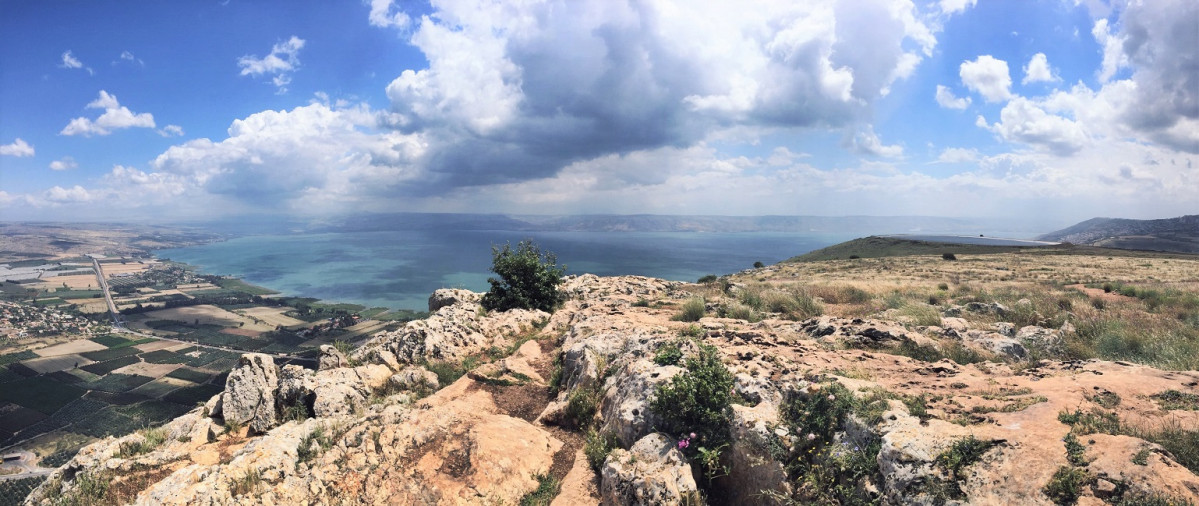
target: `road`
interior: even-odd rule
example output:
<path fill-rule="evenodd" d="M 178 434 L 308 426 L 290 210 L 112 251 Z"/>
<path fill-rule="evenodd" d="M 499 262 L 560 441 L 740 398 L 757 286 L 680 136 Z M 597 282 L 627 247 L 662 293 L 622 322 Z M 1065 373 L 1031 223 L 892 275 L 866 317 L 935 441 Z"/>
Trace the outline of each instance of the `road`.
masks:
<path fill-rule="evenodd" d="M 92 257 L 94 269 L 101 289 L 103 293 L 113 321 L 113 330 L 117 333 L 125 333 L 147 338 L 151 338 L 193 345 L 199 347 L 241 353 L 258 353 L 250 350 L 244 350 L 228 347 L 204 344 L 196 342 L 140 333 L 134 330 L 126 328 L 121 314 L 117 309 L 100 263 L 97 258 Z M 315 358 L 284 354 L 274 354 L 275 357 L 297 361 L 316 362 Z"/>
<path fill-rule="evenodd" d="M 56 469 L 48 468 L 44 468 L 36 465 L 36 456 L 31 452 L 24 451 L 3 454 L 4 460 L 3 465 L 6 467 L 13 466 L 24 470 L 15 474 L 0 475 L 0 481 L 13 480 L 42 476 L 46 476 L 52 473 Z M 15 460 L 9 460 L 15 457 Z"/>
<path fill-rule="evenodd" d="M 96 257 L 92 257 L 94 269 L 98 279 L 98 283 L 102 290 L 108 307 L 113 320 L 114 326 L 120 327 L 122 323 L 121 315 L 117 309 L 113 299 L 105 276 L 101 265 Z"/>

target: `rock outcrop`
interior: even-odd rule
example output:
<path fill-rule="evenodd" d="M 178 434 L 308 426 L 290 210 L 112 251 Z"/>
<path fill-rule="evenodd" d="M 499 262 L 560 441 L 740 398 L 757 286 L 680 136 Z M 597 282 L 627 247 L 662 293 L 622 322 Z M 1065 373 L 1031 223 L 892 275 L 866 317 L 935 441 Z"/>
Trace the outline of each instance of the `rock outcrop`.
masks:
<path fill-rule="evenodd" d="M 1063 466 L 1082 474 L 1079 504 L 1111 503 L 1148 494 L 1199 501 L 1199 478 L 1164 448 L 1127 432 L 1084 432 L 1069 425 L 1070 413 L 1100 413 L 1144 428 L 1166 423 L 1199 427 L 1199 411 L 1162 408 L 1152 396 L 1170 390 L 1199 396 L 1199 371 L 1173 371 L 1109 361 L 1028 362 L 1027 348 L 1059 344 L 1064 330 L 1012 326 L 947 315 L 937 328 L 906 325 L 877 315 L 866 318 L 815 317 L 798 322 L 769 316 L 758 322 L 706 316 L 696 323 L 672 321 L 683 301 L 693 295 L 677 283 L 638 277 L 601 278 L 588 275 L 565 279 L 566 305 L 553 315 L 532 311 L 486 312 L 478 305 L 478 294 L 440 289 L 430 300 L 430 318 L 375 336 L 347 356 L 324 349 L 318 371 L 294 365 L 276 366 L 269 355 L 245 354 L 220 395 L 162 428 L 162 438 L 146 432 L 102 440 L 85 448 L 29 497 L 28 505 L 94 497 L 96 479 L 108 483 L 109 502 L 143 504 L 512 504 L 557 479 L 562 491 L 554 504 L 780 504 L 825 493 L 853 493 L 889 504 L 1052 504 L 1044 490 Z M 661 432 L 672 413 L 654 411 L 659 388 L 691 374 L 687 359 L 698 355 L 702 346 L 714 346 L 732 381 L 726 443 L 719 461 L 705 469 L 690 435 Z M 855 398 L 851 412 L 823 427 L 796 427 L 794 402 L 824 397 L 822 386 Z M 929 354 L 962 346 L 993 360 L 965 365 Z M 840 473 L 839 490 L 812 490 L 816 479 L 800 473 Z M 984 305 L 958 308 L 959 315 L 984 310 L 990 322 L 1008 310 Z M 1069 456 L 1063 438 L 1077 431 L 1084 459 Z M 455 380 L 440 384 L 456 367 L 478 363 Z M 965 458 L 950 459 L 964 442 L 978 441 Z"/>

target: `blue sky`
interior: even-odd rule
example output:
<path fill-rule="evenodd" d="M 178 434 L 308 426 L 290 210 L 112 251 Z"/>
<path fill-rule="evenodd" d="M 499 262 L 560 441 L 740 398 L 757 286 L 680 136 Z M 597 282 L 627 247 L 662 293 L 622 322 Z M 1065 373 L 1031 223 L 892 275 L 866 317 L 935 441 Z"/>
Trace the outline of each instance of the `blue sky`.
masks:
<path fill-rule="evenodd" d="M 1095 216 L 1156 218 L 1199 213 L 1199 3 L 1191 1 L 845 0 L 718 2 L 577 0 L 514 2 L 450 0 L 432 2 L 364 1 L 0 1 L 0 209 L 0 219 L 109 220 L 189 220 L 246 214 L 309 217 L 381 211 L 487 212 L 549 214 L 588 213 L 1003 216 L 1065 224 Z"/>

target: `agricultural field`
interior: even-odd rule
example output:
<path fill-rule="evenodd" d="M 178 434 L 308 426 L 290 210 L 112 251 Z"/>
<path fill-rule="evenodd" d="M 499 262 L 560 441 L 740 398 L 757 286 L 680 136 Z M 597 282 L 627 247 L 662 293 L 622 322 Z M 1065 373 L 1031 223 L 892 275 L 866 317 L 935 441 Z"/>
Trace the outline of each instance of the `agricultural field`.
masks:
<path fill-rule="evenodd" d="M 155 339 L 130 339 L 114 335 L 104 335 L 38 349 L 0 355 L 0 449 L 17 445 L 35 452 L 46 466 L 60 465 L 81 447 L 99 437 L 124 434 L 148 426 L 160 424 L 192 408 L 197 402 L 205 401 L 222 390 L 225 375 L 240 354 Z"/>

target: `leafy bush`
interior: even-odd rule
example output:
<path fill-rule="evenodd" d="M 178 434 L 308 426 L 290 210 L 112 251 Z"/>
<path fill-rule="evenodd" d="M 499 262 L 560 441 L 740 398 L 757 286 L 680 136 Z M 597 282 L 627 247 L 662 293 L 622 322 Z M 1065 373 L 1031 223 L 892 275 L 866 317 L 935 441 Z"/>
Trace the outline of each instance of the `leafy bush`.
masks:
<path fill-rule="evenodd" d="M 761 320 L 761 316 L 750 306 L 738 302 L 734 302 L 730 304 L 721 307 L 721 312 L 723 317 L 747 321 L 753 323 Z"/>
<path fill-rule="evenodd" d="M 948 261 L 952 261 L 957 260 L 955 254 L 951 253 L 943 253 L 942 255 L 942 259 Z"/>
<path fill-rule="evenodd" d="M 609 432 L 600 432 L 594 429 L 590 429 L 586 435 L 584 447 L 584 452 L 589 464 L 594 471 L 600 472 L 607 457 L 612 450 L 618 447 L 618 441 L 615 435 Z"/>
<path fill-rule="evenodd" d="M 569 428 L 581 428 L 589 426 L 599 406 L 600 396 L 600 391 L 598 387 L 581 387 L 576 389 L 569 394 L 564 415 L 564 425 Z"/>
<path fill-rule="evenodd" d="M 659 385 L 649 408 L 661 419 L 660 429 L 669 434 L 679 435 L 694 433 L 695 447 L 686 447 L 689 456 L 695 456 L 700 448 L 713 449 L 719 448 L 729 440 L 729 425 L 732 413 L 731 403 L 732 399 L 733 376 L 722 363 L 716 347 L 700 343 L 698 353 L 685 361 L 686 371 L 673 377 L 670 383 Z"/>
<path fill-rule="evenodd" d="M 653 360 L 656 364 L 666 366 L 673 365 L 677 365 L 682 358 L 682 352 L 677 343 L 668 343 L 660 347 Z"/>
<path fill-rule="evenodd" d="M 548 506 L 558 494 L 561 486 L 561 480 L 555 478 L 548 474 L 540 474 L 533 476 L 538 482 L 538 487 L 521 498 L 520 502 L 520 506 Z"/>
<path fill-rule="evenodd" d="M 671 318 L 671 320 L 689 322 L 694 322 L 698 321 L 705 315 L 706 311 L 705 303 L 703 299 L 699 297 L 694 297 L 684 302 L 680 313 Z"/>
<path fill-rule="evenodd" d="M 532 241 L 526 240 L 518 243 L 514 252 L 507 243 L 501 248 L 492 246 L 493 262 L 491 269 L 500 279 L 488 278 L 491 288 L 483 297 L 481 303 L 486 310 L 537 309 L 553 313 L 564 301 L 564 296 L 558 288 L 566 266 L 558 266 L 556 255 L 549 252 L 542 252 Z"/>
<path fill-rule="evenodd" d="M 717 276 L 713 274 L 709 274 L 698 278 L 697 283 L 702 284 L 707 284 L 714 283 L 718 280 Z"/>
<path fill-rule="evenodd" d="M 1082 488 L 1088 479 L 1086 471 L 1069 466 L 1062 466 L 1055 473 L 1043 491 L 1057 505 L 1072 505 L 1076 503 L 1082 492 Z"/>
<path fill-rule="evenodd" d="M 1068 433 L 1063 440 L 1066 450 L 1067 460 L 1072 464 L 1078 466 L 1084 466 L 1088 463 L 1085 455 L 1086 447 L 1080 443 L 1076 436 L 1072 433 Z"/>

